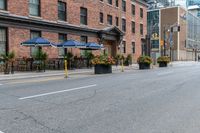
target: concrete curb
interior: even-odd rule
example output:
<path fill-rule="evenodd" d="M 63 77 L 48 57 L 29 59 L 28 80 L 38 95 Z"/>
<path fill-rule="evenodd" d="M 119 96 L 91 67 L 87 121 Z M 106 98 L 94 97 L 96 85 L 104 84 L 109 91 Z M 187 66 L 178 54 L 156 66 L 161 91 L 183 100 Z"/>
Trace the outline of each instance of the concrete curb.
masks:
<path fill-rule="evenodd" d="M 32 78 L 37 78 L 48 77 L 59 76 L 63 76 L 64 78 L 65 74 L 64 76 L 64 71 L 61 72 L 61 71 L 57 72 L 51 72 L 53 73 L 48 72 L 43 74 L 37 73 L 39 74 L 35 73 L 18 74 L 14 75 L 16 74 L 12 75 L 3 75 L 1 76 L 0 74 L 0 81 L 13 80 L 23 79 Z M 93 70 L 94 71 L 92 68 L 91 70 L 85 71 L 69 72 L 69 75 L 87 74 L 93 74 Z M 127 70 L 137 70 L 137 68 L 129 67 L 123 69 Z M 119 71 L 121 70 L 120 66 L 119 68 L 113 68 L 113 71 Z"/>

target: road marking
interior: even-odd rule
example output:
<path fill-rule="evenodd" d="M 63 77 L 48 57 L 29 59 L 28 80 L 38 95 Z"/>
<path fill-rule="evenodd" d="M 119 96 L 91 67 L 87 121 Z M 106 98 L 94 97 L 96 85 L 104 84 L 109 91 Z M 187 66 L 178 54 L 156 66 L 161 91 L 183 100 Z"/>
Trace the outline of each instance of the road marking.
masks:
<path fill-rule="evenodd" d="M 50 95 L 56 94 L 60 93 L 73 91 L 77 90 L 86 89 L 84 88 L 89 88 L 97 86 L 97 84 L 93 84 L 93 85 L 84 86 L 75 88 L 73 88 L 65 90 L 58 91 L 46 93 L 35 95 L 25 97 L 19 98 L 19 100 L 32 99 L 33 98 L 45 96 Z"/>
<path fill-rule="evenodd" d="M 2 85 L 4 85 L 0 83 L 0 87 Z M 1 132 L 0 131 L 0 133 L 1 133 Z"/>
<path fill-rule="evenodd" d="M 1 131 L 0 131 L 0 133 L 5 133 Z"/>
<path fill-rule="evenodd" d="M 174 72 L 172 71 L 167 71 L 169 72 L 165 72 L 157 73 L 158 76 L 166 75 L 171 74 Z"/>

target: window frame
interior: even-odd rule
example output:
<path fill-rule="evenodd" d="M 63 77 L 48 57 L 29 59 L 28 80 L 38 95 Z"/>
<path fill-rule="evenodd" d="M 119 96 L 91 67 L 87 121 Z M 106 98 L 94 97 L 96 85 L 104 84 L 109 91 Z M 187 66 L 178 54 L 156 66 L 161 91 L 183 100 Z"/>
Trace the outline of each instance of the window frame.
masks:
<path fill-rule="evenodd" d="M 80 23 L 81 25 L 88 25 L 88 11 L 87 11 L 87 8 L 84 8 L 84 7 L 80 7 Z M 85 11 L 86 14 L 83 14 L 83 12 L 82 11 Z M 84 21 L 84 22 L 83 21 Z M 82 23 L 83 22 L 83 23 Z"/>
<path fill-rule="evenodd" d="M 7 10 L 7 0 L 3 0 L 4 4 L 3 6 L 5 7 L 1 8 L 0 9 L 1 10 Z M 0 28 L 1 28 L 1 27 L 0 26 Z"/>
<path fill-rule="evenodd" d="M 5 39 L 4 43 L 2 43 L 2 44 L 6 45 L 4 47 L 5 47 L 5 53 L 3 53 L 7 55 L 9 50 L 9 46 L 8 46 L 8 28 L 7 27 L 2 27 L 0 26 L 0 29 L 4 30 L 5 31 L 5 38 L 4 39 Z M 3 41 L 2 42 L 3 42 Z M 0 44 L 1 44 L 1 43 Z"/>
<path fill-rule="evenodd" d="M 133 16 L 135 16 L 135 6 L 136 5 L 132 4 L 131 11 Z"/>
<path fill-rule="evenodd" d="M 135 33 L 135 23 L 136 22 L 132 21 L 132 33 Z"/>
<path fill-rule="evenodd" d="M 113 25 L 113 16 L 108 14 L 107 17 L 107 24 L 109 25 Z"/>
<path fill-rule="evenodd" d="M 140 18 L 143 18 L 144 17 L 144 13 L 142 12 L 144 12 L 143 8 L 140 8 Z"/>
<path fill-rule="evenodd" d="M 41 17 L 41 0 L 38 0 L 37 9 L 38 7 L 37 14 L 38 15 L 33 14 L 32 15 L 30 9 L 31 5 L 37 6 L 35 5 L 37 4 L 31 3 L 30 4 L 30 0 L 29 1 L 29 15 L 39 17 Z"/>
<path fill-rule="evenodd" d="M 68 40 L 67 35 L 67 34 L 62 33 L 58 33 L 58 39 L 60 43 L 61 43 Z M 59 56 L 65 56 L 67 53 L 67 48 L 59 48 L 58 51 Z M 59 54 L 61 53 L 61 50 L 65 51 L 64 52 L 63 51 L 64 55 Z M 63 36 L 64 38 L 62 41 L 60 38 L 60 36 Z"/>
<path fill-rule="evenodd" d="M 119 17 L 116 16 L 115 19 L 116 23 L 115 23 L 118 28 L 119 24 Z"/>
<path fill-rule="evenodd" d="M 122 31 L 125 32 L 126 32 L 126 19 L 124 18 L 122 18 Z"/>
<path fill-rule="evenodd" d="M 136 51 L 135 42 L 132 42 L 132 52 L 134 55 Z"/>
<path fill-rule="evenodd" d="M 65 21 L 67 21 L 67 3 L 62 1 L 58 1 L 58 20 Z M 64 10 L 59 10 L 59 4 L 63 4 L 64 6 Z M 61 19 L 61 17 L 59 17 L 61 12 L 62 15 L 64 15 L 64 19 Z"/>
<path fill-rule="evenodd" d="M 32 33 L 34 33 L 34 32 L 39 34 L 38 38 L 39 37 L 43 36 L 42 35 L 42 32 L 38 30 L 30 30 L 30 39 L 32 39 L 36 37 L 32 37 Z M 33 52 L 34 50 L 32 49 L 37 48 L 38 50 L 43 48 L 39 47 L 30 47 L 30 56 L 33 57 L 34 53 Z"/>
<path fill-rule="evenodd" d="M 104 16 L 103 12 L 100 12 L 99 15 L 99 21 L 100 23 L 104 23 Z"/>
<path fill-rule="evenodd" d="M 144 30 L 143 24 L 140 24 L 140 35 L 143 35 L 144 33 L 143 29 Z"/>
<path fill-rule="evenodd" d="M 107 3 L 110 5 L 112 5 L 113 1 L 111 0 L 107 0 Z"/>
<path fill-rule="evenodd" d="M 126 1 L 124 0 L 122 0 L 122 11 L 125 12 L 126 12 Z"/>

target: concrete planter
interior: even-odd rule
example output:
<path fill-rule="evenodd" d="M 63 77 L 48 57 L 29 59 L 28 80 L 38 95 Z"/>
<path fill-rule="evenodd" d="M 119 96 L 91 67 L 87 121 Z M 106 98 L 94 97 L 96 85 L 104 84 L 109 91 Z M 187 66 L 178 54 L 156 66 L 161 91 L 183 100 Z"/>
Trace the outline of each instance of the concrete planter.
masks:
<path fill-rule="evenodd" d="M 167 67 L 167 62 L 160 62 L 159 65 L 159 67 Z"/>
<path fill-rule="evenodd" d="M 97 74 L 103 74 L 112 73 L 112 66 L 110 65 L 105 65 L 99 64 L 101 65 L 95 65 L 94 73 Z"/>
<path fill-rule="evenodd" d="M 144 69 L 150 69 L 150 64 L 144 63 L 140 63 L 139 65 L 139 69 L 143 70 Z"/>

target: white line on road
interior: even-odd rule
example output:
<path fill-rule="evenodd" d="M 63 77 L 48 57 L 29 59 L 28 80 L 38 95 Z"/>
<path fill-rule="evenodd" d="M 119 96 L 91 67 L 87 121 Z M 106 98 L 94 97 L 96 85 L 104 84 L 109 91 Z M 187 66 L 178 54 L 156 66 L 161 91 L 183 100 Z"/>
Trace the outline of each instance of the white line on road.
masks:
<path fill-rule="evenodd" d="M 86 89 L 84 88 L 89 88 L 97 86 L 97 84 L 93 84 L 93 85 L 84 86 L 75 88 L 73 88 L 65 90 L 58 91 L 46 93 L 36 95 L 30 96 L 19 98 L 19 100 L 23 100 L 28 99 L 39 97 L 50 95 L 56 94 L 60 93 L 73 91 L 77 90 Z"/>
<path fill-rule="evenodd" d="M 0 133 L 5 133 L 1 131 L 0 131 Z"/>
<path fill-rule="evenodd" d="M 2 85 L 4 85 L 0 83 L 0 87 Z M 0 131 L 0 133 L 1 133 L 1 132 Z"/>
<path fill-rule="evenodd" d="M 171 74 L 173 73 L 173 71 L 169 71 L 167 72 L 163 72 L 156 74 L 159 76 Z"/>

